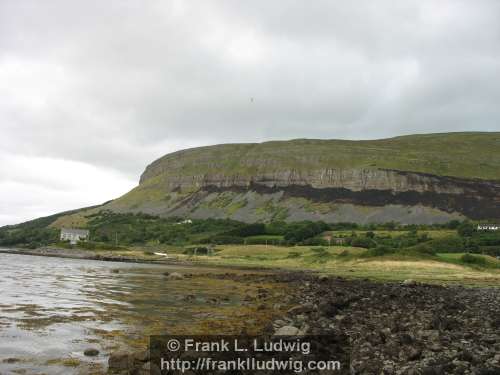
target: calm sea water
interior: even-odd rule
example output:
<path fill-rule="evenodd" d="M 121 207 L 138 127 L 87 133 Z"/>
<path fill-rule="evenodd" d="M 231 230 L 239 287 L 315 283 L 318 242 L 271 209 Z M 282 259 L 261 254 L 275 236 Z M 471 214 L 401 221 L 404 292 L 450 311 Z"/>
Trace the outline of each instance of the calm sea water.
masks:
<path fill-rule="evenodd" d="M 194 322 L 209 318 L 214 319 L 224 319 L 224 308 L 239 304 L 241 293 L 230 281 L 198 278 L 179 281 L 165 281 L 164 271 L 194 272 L 193 270 L 152 265 L 55 258 L 6 254 L 0 254 L 0 374 L 21 370 L 28 374 L 42 374 L 100 373 L 105 370 L 108 355 L 111 351 L 144 345 L 146 335 L 175 331 L 184 326 L 188 328 Z M 207 307 L 207 300 L 224 296 L 219 308 L 220 317 Z M 83 356 L 83 350 L 96 347 L 100 352 L 98 357 L 91 358 Z"/>

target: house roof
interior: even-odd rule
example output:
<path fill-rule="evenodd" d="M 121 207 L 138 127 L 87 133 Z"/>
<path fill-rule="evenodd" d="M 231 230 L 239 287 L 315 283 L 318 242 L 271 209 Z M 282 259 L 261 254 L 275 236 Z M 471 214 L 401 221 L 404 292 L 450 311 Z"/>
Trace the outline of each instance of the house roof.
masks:
<path fill-rule="evenodd" d="M 62 228 L 61 231 L 61 233 L 67 234 L 80 235 L 85 236 L 89 234 L 89 230 L 80 229 L 66 228 Z"/>

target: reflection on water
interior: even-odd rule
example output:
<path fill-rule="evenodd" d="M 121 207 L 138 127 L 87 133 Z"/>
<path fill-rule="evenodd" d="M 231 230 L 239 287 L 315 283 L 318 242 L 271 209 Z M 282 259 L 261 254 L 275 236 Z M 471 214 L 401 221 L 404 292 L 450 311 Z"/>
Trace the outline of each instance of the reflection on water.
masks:
<path fill-rule="evenodd" d="M 166 281 L 165 271 L 173 271 L 194 273 L 194 270 L 151 265 L 39 257 L 22 255 L 0 254 L 0 373 L 20 370 L 29 373 L 100 373 L 105 370 L 107 355 L 113 350 L 144 347 L 149 334 L 167 332 L 201 333 L 202 329 L 217 329 L 246 310 L 240 303 L 243 295 L 249 291 L 250 285 L 222 279 L 197 277 L 187 280 Z M 83 351 L 89 348 L 99 349 L 99 357 L 85 357 Z M 226 324 L 224 331 L 232 329 Z"/>

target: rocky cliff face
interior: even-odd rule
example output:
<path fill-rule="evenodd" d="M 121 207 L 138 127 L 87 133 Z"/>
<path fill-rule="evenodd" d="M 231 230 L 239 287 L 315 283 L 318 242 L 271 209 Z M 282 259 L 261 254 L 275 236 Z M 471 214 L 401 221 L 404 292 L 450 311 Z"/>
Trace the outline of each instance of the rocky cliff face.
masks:
<path fill-rule="evenodd" d="M 248 188 L 254 185 L 277 188 L 283 188 L 293 186 L 309 186 L 316 189 L 333 188 L 343 188 L 353 191 L 376 190 L 390 190 L 394 192 L 414 191 L 419 192 L 462 194 L 469 185 L 466 180 L 462 181 L 458 179 L 444 178 L 425 174 L 378 169 L 343 169 L 327 168 L 327 169 L 303 171 L 294 169 L 272 172 L 257 173 L 253 175 L 226 174 L 222 173 L 206 174 L 188 176 L 178 175 L 171 175 L 165 182 L 165 188 L 169 190 L 194 188 L 201 189 L 208 187 L 216 187 L 220 188 L 237 187 Z M 149 181 L 143 174 L 142 183 Z"/>
<path fill-rule="evenodd" d="M 417 137 L 410 142 L 405 138 L 367 142 L 302 140 L 256 144 L 221 145 L 181 151 L 164 156 L 148 166 L 141 177 L 139 186 L 128 194 L 110 204 L 110 208 L 119 211 L 142 211 L 166 216 L 215 217 L 228 217 L 246 221 L 271 220 L 309 220 L 376 222 L 393 220 L 408 223 L 425 223 L 440 222 L 467 217 L 477 219 L 500 218 L 500 159 L 490 151 L 500 151 L 500 138 L 498 134 L 479 136 L 475 134 L 458 137 L 454 135 L 422 136 L 427 143 Z M 463 155 L 463 144 L 470 151 L 476 143 L 479 151 L 468 158 Z"/>

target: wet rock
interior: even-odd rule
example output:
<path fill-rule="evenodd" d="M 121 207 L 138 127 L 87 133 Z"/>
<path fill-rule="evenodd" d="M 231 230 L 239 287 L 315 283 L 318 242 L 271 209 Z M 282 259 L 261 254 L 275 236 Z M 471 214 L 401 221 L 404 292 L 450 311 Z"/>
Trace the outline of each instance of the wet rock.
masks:
<path fill-rule="evenodd" d="M 86 356 L 98 356 L 100 351 L 94 348 L 89 348 L 85 350 L 84 350 L 83 354 Z"/>
<path fill-rule="evenodd" d="M 384 343 L 388 341 L 391 337 L 391 332 L 390 328 L 384 328 L 379 332 L 380 336 L 380 337 Z"/>
<path fill-rule="evenodd" d="M 21 361 L 20 359 L 16 358 L 7 358 L 2 361 L 4 363 L 11 364 L 16 363 Z"/>
<path fill-rule="evenodd" d="M 500 344 L 498 332 L 500 307 L 500 291 L 494 288 L 466 288 L 423 284 L 409 280 L 403 283 L 374 283 L 370 281 L 327 279 L 321 281 L 303 276 L 310 283 L 300 282 L 300 277 L 296 278 L 298 292 L 289 294 L 291 299 L 298 302 L 287 314 L 291 321 L 283 320 L 274 326 L 275 330 L 287 325 L 294 327 L 294 334 L 300 335 L 296 327 L 310 326 L 308 332 L 323 334 L 327 332 L 338 334 L 347 333 L 351 342 L 351 356 L 354 374 L 386 374 L 393 373 L 398 375 L 445 374 L 460 374 L 475 375 L 478 370 L 485 371 L 499 365 L 500 358 L 494 356 L 500 352 Z M 301 306 L 307 303 L 315 307 L 311 312 L 301 312 Z M 469 349 L 470 355 L 461 353 Z"/>
<path fill-rule="evenodd" d="M 408 353 L 407 357 L 408 361 L 413 361 L 418 360 L 421 356 L 422 355 L 422 351 L 418 348 L 412 348 Z"/>
<path fill-rule="evenodd" d="M 443 371 L 442 366 L 438 365 L 430 365 L 432 366 L 427 366 L 422 369 L 421 374 L 424 375 L 442 375 L 443 373 Z"/>
<path fill-rule="evenodd" d="M 134 362 L 134 358 L 131 354 L 124 352 L 117 352 L 111 354 L 108 360 L 108 366 L 109 370 L 114 371 L 119 371 L 132 369 Z"/>
<path fill-rule="evenodd" d="M 330 301 L 325 301 L 320 303 L 319 308 L 319 309 L 323 315 L 330 317 L 334 317 L 338 311 L 338 309 L 334 303 Z"/>
<path fill-rule="evenodd" d="M 416 286 L 417 284 L 418 283 L 414 280 L 412 279 L 407 279 L 402 282 L 402 285 L 407 286 Z"/>
<path fill-rule="evenodd" d="M 475 373 L 478 375 L 499 375 L 500 373 L 500 366 L 486 366 L 479 368 L 477 372 Z"/>
<path fill-rule="evenodd" d="M 311 303 L 306 303 L 302 305 L 298 305 L 291 308 L 287 311 L 287 313 L 292 315 L 297 314 L 302 314 L 311 312 L 314 309 L 314 305 Z"/>
<path fill-rule="evenodd" d="M 473 363 L 477 362 L 477 359 L 473 353 L 472 353 L 468 350 L 464 350 L 459 354 L 458 358 L 463 361 Z"/>
<path fill-rule="evenodd" d="M 143 350 L 145 351 L 141 351 L 134 353 L 133 358 L 134 356 L 134 360 L 141 362 L 146 362 L 150 360 L 150 351 L 148 350 Z"/>
<path fill-rule="evenodd" d="M 443 346 L 436 342 L 432 343 L 428 346 L 428 349 L 432 351 L 437 352 L 441 351 L 443 348 Z"/>
<path fill-rule="evenodd" d="M 500 336 L 496 335 L 485 335 L 482 337 L 482 341 L 487 344 L 494 344 L 498 342 L 500 342 Z"/>
<path fill-rule="evenodd" d="M 273 335 L 278 336 L 295 336 L 300 334 L 300 329 L 296 327 L 292 326 L 284 326 L 275 331 L 277 332 Z"/>
<path fill-rule="evenodd" d="M 180 280 L 184 278 L 184 277 L 181 273 L 175 272 L 171 273 L 170 273 L 166 276 L 167 280 Z"/>
<path fill-rule="evenodd" d="M 437 330 L 454 330 L 459 328 L 460 324 L 456 319 L 452 318 L 444 317 L 437 315 L 435 315 L 431 321 L 430 324 L 430 328 Z"/>
<path fill-rule="evenodd" d="M 154 363 L 150 362 L 146 362 L 136 373 L 138 375 L 161 375 L 161 370 L 159 366 L 158 366 Z"/>
<path fill-rule="evenodd" d="M 399 340 L 401 344 L 405 345 L 409 345 L 413 343 L 414 341 L 414 339 L 412 335 L 407 333 L 402 333 L 400 334 L 399 335 Z"/>
<path fill-rule="evenodd" d="M 287 323 L 283 320 L 279 319 L 275 321 L 274 324 L 275 326 L 280 327 L 287 325 Z"/>

